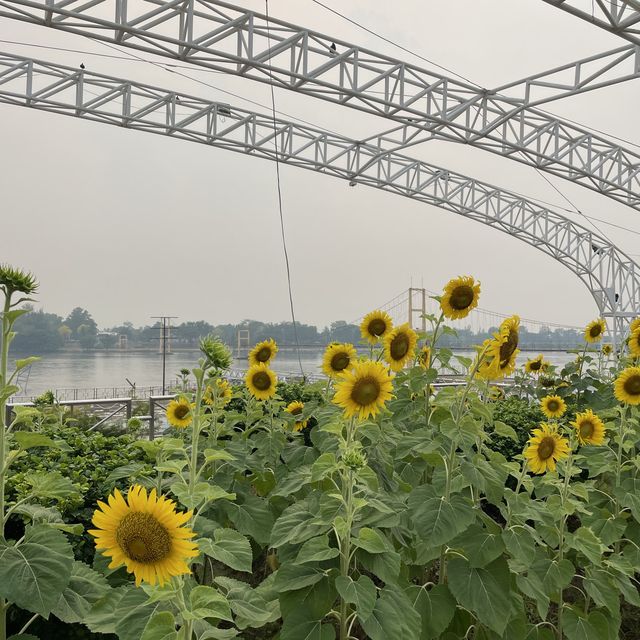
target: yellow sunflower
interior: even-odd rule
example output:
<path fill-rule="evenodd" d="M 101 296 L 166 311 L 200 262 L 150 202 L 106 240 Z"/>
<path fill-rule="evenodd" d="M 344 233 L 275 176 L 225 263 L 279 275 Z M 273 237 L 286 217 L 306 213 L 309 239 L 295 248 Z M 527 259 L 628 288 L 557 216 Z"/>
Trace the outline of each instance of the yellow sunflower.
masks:
<path fill-rule="evenodd" d="M 170 401 L 166 410 L 166 416 L 170 425 L 181 429 L 185 429 L 192 423 L 193 415 L 192 411 L 195 405 L 191 403 L 185 398 L 177 398 L 179 399 Z"/>
<path fill-rule="evenodd" d="M 269 339 L 264 341 L 257 343 L 249 353 L 248 357 L 250 366 L 262 363 L 268 364 L 275 356 L 278 351 L 277 343 L 273 339 Z"/>
<path fill-rule="evenodd" d="M 285 410 L 287 412 L 294 416 L 300 415 L 303 411 L 305 406 L 303 402 L 299 401 L 293 401 L 289 403 Z M 307 425 L 309 419 L 304 419 L 295 422 L 294 427 L 294 431 L 298 432 L 303 430 Z"/>
<path fill-rule="evenodd" d="M 548 471 L 555 471 L 557 462 L 562 459 L 568 457 L 570 449 L 568 440 L 560 435 L 553 426 L 543 423 L 538 428 L 533 430 L 532 435 L 528 442 L 529 446 L 525 449 L 524 454 L 533 473 L 538 474 L 542 474 Z"/>
<path fill-rule="evenodd" d="M 559 396 L 556 395 L 552 396 L 547 396 L 542 399 L 540 405 L 541 410 L 547 418 L 551 419 L 560 418 L 566 411 L 567 406 L 564 400 Z"/>
<path fill-rule="evenodd" d="M 600 341 L 604 335 L 606 331 L 606 324 L 604 320 L 600 318 L 589 323 L 585 329 L 584 333 L 584 337 L 587 343 L 596 343 Z"/>
<path fill-rule="evenodd" d="M 187 560 L 198 555 L 196 543 L 191 541 L 195 534 L 189 528 L 182 526 L 192 517 L 192 512 L 178 513 L 174 501 L 162 496 L 157 497 L 155 488 L 148 494 L 142 486 L 136 485 L 129 489 L 126 501 L 117 488 L 108 498 L 108 504 L 99 500 L 92 521 L 97 528 L 88 531 L 95 537 L 96 548 L 111 559 L 110 570 L 125 564 L 127 572 L 135 574 L 136 587 L 144 581 L 151 585 L 167 583 L 171 577 L 191 573 Z"/>
<path fill-rule="evenodd" d="M 639 317 L 635 319 L 630 323 L 630 327 L 629 329 L 630 333 L 632 333 L 636 330 L 640 328 L 640 317 Z"/>
<path fill-rule="evenodd" d="M 392 396 L 392 379 L 388 369 L 381 363 L 368 360 L 355 363 L 353 368 L 342 375 L 336 388 L 336 392 L 333 401 L 344 409 L 345 417 L 357 416 L 361 421 L 371 416 L 375 416 L 380 412 L 384 405 Z"/>
<path fill-rule="evenodd" d="M 631 405 L 640 405 L 640 367 L 635 367 L 628 367 L 622 371 L 614 383 L 614 395 L 619 402 L 625 402 Z"/>
<path fill-rule="evenodd" d="M 537 375 L 545 371 L 549 367 L 549 362 L 544 360 L 544 356 L 541 354 L 537 356 L 537 357 L 527 361 L 525 364 L 525 371 L 532 374 Z"/>
<path fill-rule="evenodd" d="M 515 315 L 503 321 L 498 332 L 491 341 L 487 353 L 487 358 L 491 360 L 488 366 L 490 378 L 495 379 L 506 377 L 512 374 L 515 370 L 518 351 L 519 337 L 519 325 L 520 321 L 519 316 Z"/>
<path fill-rule="evenodd" d="M 393 327 L 393 323 L 391 318 L 386 312 L 379 310 L 371 312 L 365 316 L 360 326 L 361 335 L 363 339 L 367 341 L 371 344 L 377 344 Z"/>
<path fill-rule="evenodd" d="M 246 384 L 251 394 L 256 398 L 260 400 L 266 400 L 274 396 L 276 392 L 277 377 L 273 371 L 264 363 L 259 363 L 250 367 L 245 377 Z"/>
<path fill-rule="evenodd" d="M 604 422 L 589 409 L 582 413 L 577 413 L 575 421 L 571 423 L 575 428 L 578 439 L 581 444 L 601 445 L 604 441 L 605 431 Z"/>
<path fill-rule="evenodd" d="M 440 303 L 441 309 L 443 313 L 448 319 L 453 320 L 465 318 L 478 304 L 480 292 L 480 283 L 470 276 L 460 276 L 449 281 L 445 287 Z"/>
<path fill-rule="evenodd" d="M 629 338 L 628 343 L 630 355 L 634 357 L 640 357 L 640 326 L 632 332 Z"/>
<path fill-rule="evenodd" d="M 344 343 L 331 343 L 328 346 L 323 357 L 322 370 L 329 377 L 334 377 L 349 369 L 357 359 L 357 354 L 356 350 L 352 344 Z"/>
<path fill-rule="evenodd" d="M 607 343 L 608 344 L 603 344 L 601 349 L 603 354 L 603 355 L 608 356 L 613 352 L 613 348 L 611 344 Z"/>
<path fill-rule="evenodd" d="M 418 362 L 420 366 L 426 369 L 428 368 L 431 362 L 431 350 L 428 345 L 424 345 L 418 355 Z"/>
<path fill-rule="evenodd" d="M 401 370 L 409 361 L 413 360 L 418 337 L 415 331 L 411 329 L 408 323 L 402 325 L 391 330 L 384 338 L 384 357 L 392 370 L 397 371 Z"/>
<path fill-rule="evenodd" d="M 225 406 L 232 399 L 232 390 L 230 384 L 225 380 L 218 377 L 213 385 L 209 384 L 206 387 L 203 396 L 203 400 L 208 406 L 213 406 L 217 403 L 220 406 Z"/>

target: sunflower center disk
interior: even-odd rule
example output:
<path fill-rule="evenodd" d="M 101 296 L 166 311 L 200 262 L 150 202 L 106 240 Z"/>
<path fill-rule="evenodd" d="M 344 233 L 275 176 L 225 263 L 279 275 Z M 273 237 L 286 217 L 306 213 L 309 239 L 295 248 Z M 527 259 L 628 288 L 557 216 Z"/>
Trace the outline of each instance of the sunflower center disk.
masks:
<path fill-rule="evenodd" d="M 449 302 L 450 306 L 456 310 L 464 310 L 474 301 L 474 291 L 469 285 L 462 285 L 455 288 L 451 294 Z"/>
<path fill-rule="evenodd" d="M 351 395 L 352 400 L 359 405 L 366 406 L 375 402 L 380 394 L 380 387 L 378 381 L 370 377 L 366 377 L 359 380 L 354 384 Z"/>
<path fill-rule="evenodd" d="M 409 341 L 408 337 L 404 334 L 400 334 L 394 338 L 391 342 L 390 347 L 390 351 L 391 357 L 395 360 L 401 360 L 406 356 L 409 349 Z"/>
<path fill-rule="evenodd" d="M 256 355 L 256 359 L 260 362 L 268 362 L 271 357 L 271 351 L 268 347 L 264 347 L 260 349 Z"/>
<path fill-rule="evenodd" d="M 300 407 L 296 407 L 290 410 L 291 415 L 299 415 L 302 413 L 302 409 Z"/>
<path fill-rule="evenodd" d="M 189 407 L 185 405 L 181 404 L 175 408 L 174 414 L 176 418 L 181 419 L 185 418 L 189 412 Z"/>
<path fill-rule="evenodd" d="M 164 559 L 170 554 L 172 546 L 171 537 L 165 528 L 151 514 L 136 512 L 126 515 L 120 522 L 116 531 L 116 541 L 127 557 L 135 561 L 146 564 L 158 562 Z"/>
<path fill-rule="evenodd" d="M 546 460 L 552 456 L 554 452 L 555 448 L 555 441 L 552 437 L 548 436 L 544 437 L 538 446 L 538 455 L 541 460 Z"/>
<path fill-rule="evenodd" d="M 590 438 L 593 434 L 594 430 L 594 424 L 590 421 L 587 420 L 582 422 L 579 427 L 582 438 L 586 439 Z"/>
<path fill-rule="evenodd" d="M 271 379 L 269 375 L 263 371 L 259 371 L 254 375 L 252 380 L 253 384 L 258 390 L 263 391 L 268 390 L 271 386 Z"/>
<path fill-rule="evenodd" d="M 500 347 L 500 363 L 504 364 L 509 361 L 511 357 L 516 350 L 518 346 L 518 333 L 512 330 L 511 330 L 507 339 Z"/>
<path fill-rule="evenodd" d="M 547 408 L 550 412 L 554 412 L 558 411 L 560 407 L 558 402 L 554 400 L 547 402 Z"/>
<path fill-rule="evenodd" d="M 628 378 L 624 383 L 624 389 L 628 394 L 633 396 L 640 395 L 640 375 L 636 374 Z"/>
<path fill-rule="evenodd" d="M 333 371 L 342 371 L 348 367 L 350 362 L 349 356 L 345 353 L 338 353 L 333 356 L 331 360 L 331 367 Z"/>
<path fill-rule="evenodd" d="M 381 319 L 374 319 L 369 323 L 368 330 L 371 335 L 377 336 L 381 336 L 385 332 L 386 328 L 386 323 Z"/>
<path fill-rule="evenodd" d="M 601 333 L 601 327 L 600 325 L 596 325 L 591 328 L 589 333 L 592 338 L 598 337 Z"/>
<path fill-rule="evenodd" d="M 537 361 L 530 363 L 530 369 L 534 371 L 538 371 L 541 367 L 541 362 Z"/>

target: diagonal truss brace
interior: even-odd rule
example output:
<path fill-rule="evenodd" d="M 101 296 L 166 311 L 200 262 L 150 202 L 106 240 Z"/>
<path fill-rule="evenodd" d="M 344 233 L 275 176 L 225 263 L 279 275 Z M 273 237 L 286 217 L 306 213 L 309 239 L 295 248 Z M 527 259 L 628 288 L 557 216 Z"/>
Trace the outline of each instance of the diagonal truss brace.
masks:
<path fill-rule="evenodd" d="M 621 37 L 636 45 L 640 45 L 640 2 L 636 0 L 542 0 L 547 3 Z"/>
<path fill-rule="evenodd" d="M 225 103 L 213 102 L 138 83 L 8 54 L 0 54 L 0 102 L 61 114 L 200 143 L 270 160 L 277 159 L 288 164 L 383 190 L 441 208 L 500 230 L 539 249 L 571 270 L 588 287 L 602 315 L 608 319 L 615 336 L 624 335 L 630 319 L 640 314 L 640 266 L 605 239 L 552 210 L 499 188 L 415 159 L 318 129 L 247 111 Z"/>
<path fill-rule="evenodd" d="M 530 165 L 586 187 L 640 210 L 640 155 L 601 136 L 550 115 L 535 107 L 549 100 L 637 77 L 637 51 L 615 50 L 583 64 L 575 63 L 562 70 L 553 70 L 546 83 L 542 74 L 502 88 L 502 92 L 485 90 L 339 40 L 256 13 L 216 0 L 95 0 L 0 0 L 0 15 L 87 36 L 263 82 L 275 84 L 294 91 L 394 120 L 399 126 L 381 136 L 392 146 L 398 148 L 436 138 L 468 144 Z M 560 73 L 571 74 L 571 69 L 580 76 L 575 82 L 553 80 Z"/>

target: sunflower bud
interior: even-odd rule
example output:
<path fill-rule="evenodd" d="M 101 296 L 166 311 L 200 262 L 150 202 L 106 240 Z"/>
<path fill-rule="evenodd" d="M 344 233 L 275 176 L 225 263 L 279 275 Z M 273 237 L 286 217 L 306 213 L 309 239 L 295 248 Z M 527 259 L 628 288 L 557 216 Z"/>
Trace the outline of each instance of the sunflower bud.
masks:
<path fill-rule="evenodd" d="M 0 264 L 0 286 L 4 288 L 8 296 L 16 292 L 20 292 L 29 295 L 35 292 L 39 286 L 35 277 L 32 273 L 11 267 L 5 264 Z"/>
<path fill-rule="evenodd" d="M 209 335 L 201 339 L 200 344 L 200 349 L 207 361 L 207 366 L 220 370 L 225 370 L 229 369 L 232 363 L 232 355 L 228 347 L 216 336 Z"/>
<path fill-rule="evenodd" d="M 343 455 L 342 459 L 345 465 L 351 469 L 356 471 L 366 466 L 367 462 L 367 458 L 365 454 L 358 448 L 353 448 L 346 451 Z"/>

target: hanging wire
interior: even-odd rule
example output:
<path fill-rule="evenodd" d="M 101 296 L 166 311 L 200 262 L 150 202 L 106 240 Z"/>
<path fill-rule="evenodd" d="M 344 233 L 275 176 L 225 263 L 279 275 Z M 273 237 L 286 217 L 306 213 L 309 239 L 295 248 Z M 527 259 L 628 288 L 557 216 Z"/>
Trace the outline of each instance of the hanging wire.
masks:
<path fill-rule="evenodd" d="M 297 357 L 298 363 L 302 377 L 306 378 L 303 368 L 300 353 L 300 347 L 298 335 L 292 291 L 290 263 L 288 253 L 284 222 L 281 184 L 279 154 L 278 146 L 275 97 L 273 82 L 269 82 L 270 89 L 272 108 L 275 154 L 276 176 L 278 199 L 280 226 L 283 250 L 285 260 L 290 311 L 292 320 Z M 265 10 L 267 21 L 267 36 L 270 42 L 270 26 L 268 0 L 265 0 Z"/>

